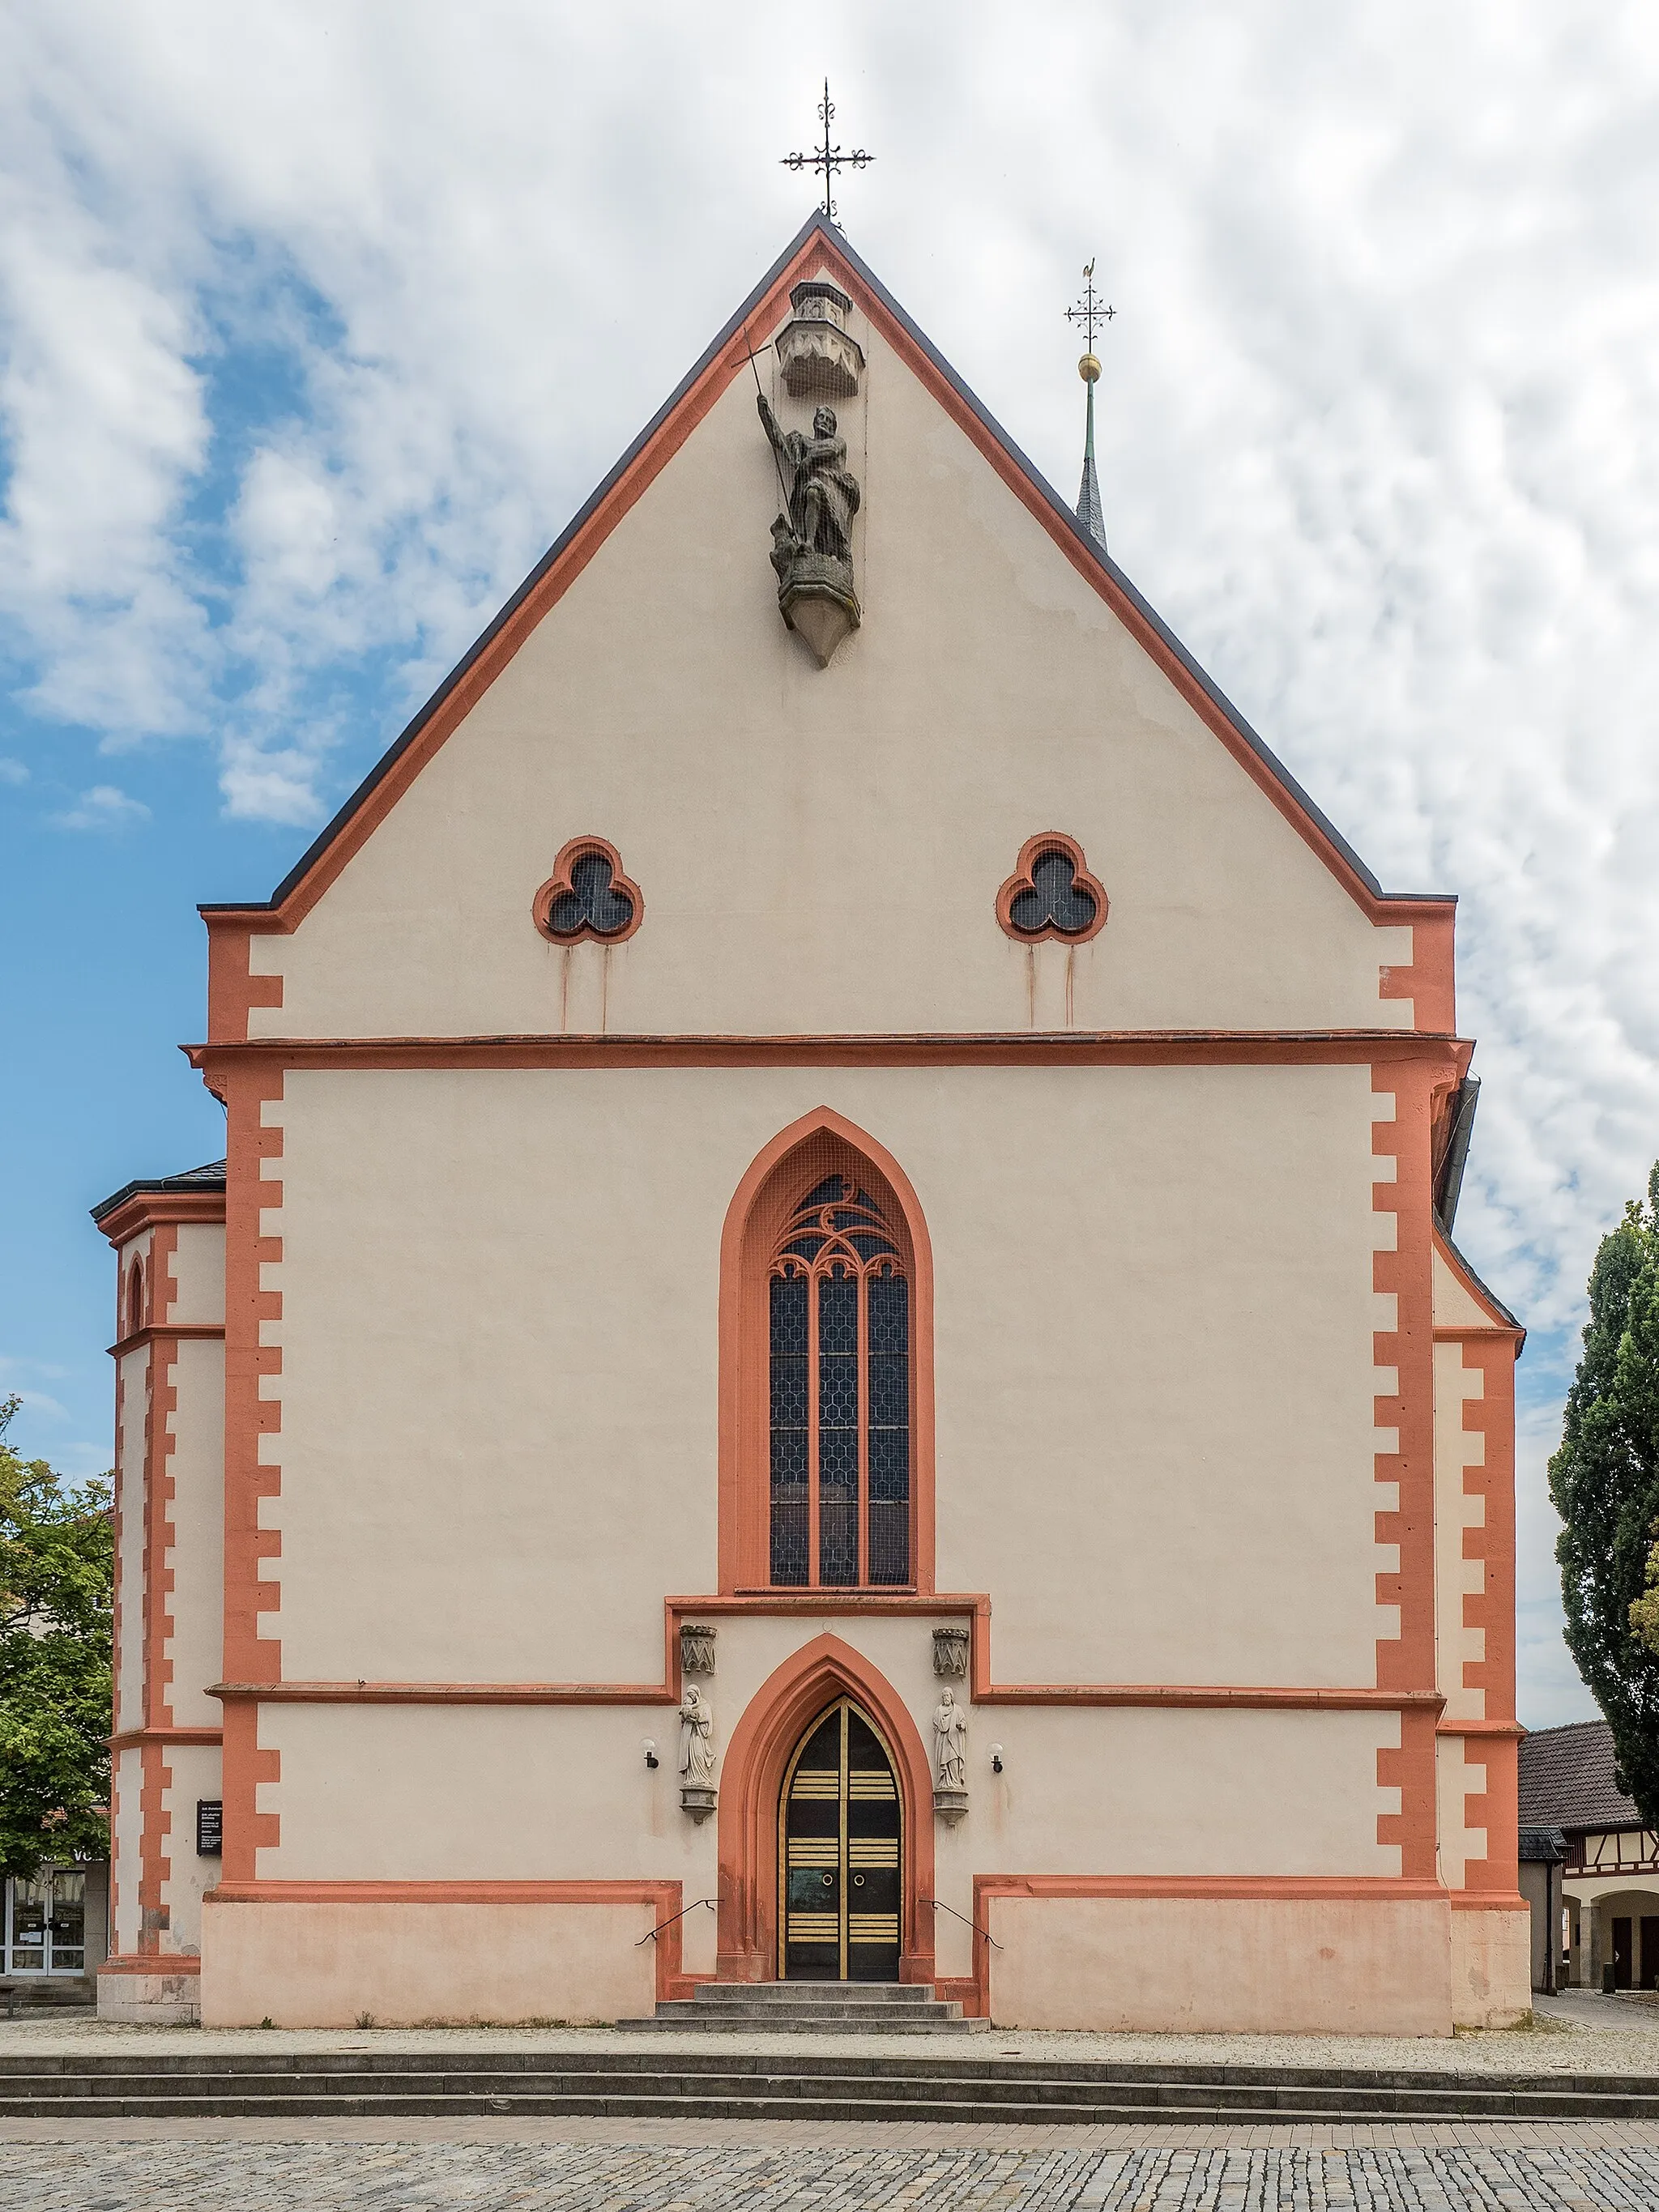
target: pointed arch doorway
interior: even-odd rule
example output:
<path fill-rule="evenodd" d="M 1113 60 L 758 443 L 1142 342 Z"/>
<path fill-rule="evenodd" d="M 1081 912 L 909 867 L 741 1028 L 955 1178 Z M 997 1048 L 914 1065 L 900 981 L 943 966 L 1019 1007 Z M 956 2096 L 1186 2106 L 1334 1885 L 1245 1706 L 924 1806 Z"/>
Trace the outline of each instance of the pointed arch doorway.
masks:
<path fill-rule="evenodd" d="M 781 1980 L 894 1982 L 900 1980 L 905 1838 L 898 1771 L 890 1751 L 875 1723 L 855 1700 L 843 1695 L 821 1711 L 802 1733 L 785 1768 L 778 1808 L 778 1974 Z"/>

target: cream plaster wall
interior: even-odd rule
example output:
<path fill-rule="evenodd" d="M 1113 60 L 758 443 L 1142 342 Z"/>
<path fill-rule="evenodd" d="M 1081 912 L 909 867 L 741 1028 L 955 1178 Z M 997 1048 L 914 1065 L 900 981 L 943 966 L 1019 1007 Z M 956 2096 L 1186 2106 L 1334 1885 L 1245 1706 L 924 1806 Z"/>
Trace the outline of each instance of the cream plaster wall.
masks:
<path fill-rule="evenodd" d="M 177 1245 L 171 1271 L 176 1291 L 167 1318 L 175 1322 L 191 1325 L 222 1324 L 225 1317 L 224 1289 L 224 1224 L 213 1223 L 181 1223 L 175 1229 Z"/>
<path fill-rule="evenodd" d="M 173 1745 L 167 1751 L 171 1780 L 163 1793 L 163 1807 L 170 1823 L 164 1846 L 170 1869 L 163 1887 L 163 1901 L 168 1911 L 168 1927 L 161 1940 L 165 1951 L 195 1954 L 201 1947 L 202 1894 L 219 1881 L 221 1863 L 217 1856 L 203 1857 L 196 1852 L 197 1805 L 199 1801 L 222 1799 L 221 1752 L 216 1746 Z"/>
<path fill-rule="evenodd" d="M 1432 1311 L 1434 1325 L 1438 1328 L 1487 1328 L 1492 1326 L 1492 1316 L 1475 1298 L 1437 1249 L 1432 1253 Z"/>
<path fill-rule="evenodd" d="M 144 1590 L 144 1520 L 146 1486 L 146 1432 L 151 1350 L 143 1345 L 120 1359 L 117 1451 L 118 1570 L 120 1631 L 115 1663 L 114 1726 L 118 1729 L 141 1725 L 143 1717 L 144 1660 L 143 1616 Z"/>
<path fill-rule="evenodd" d="M 1487 1763 L 1479 1757 L 1480 1741 L 1470 1743 L 1455 1735 L 1436 1736 L 1436 1762 L 1439 1879 L 1449 1890 L 1465 1887 L 1467 1862 L 1486 1859 L 1490 1853 L 1486 1826 L 1467 1826 L 1467 1797 L 1486 1792 Z"/>
<path fill-rule="evenodd" d="M 999 1680 L 1366 1684 L 1393 1613 L 1376 1606 L 1374 1574 L 1395 1555 L 1375 1542 L 1372 1331 L 1385 1304 L 1371 1292 L 1370 1096 L 1364 1068 L 290 1073 L 281 1104 L 283 1206 L 263 1217 L 284 1251 L 264 1278 L 285 1295 L 282 1374 L 264 1379 L 283 1424 L 262 1445 L 283 1477 L 264 1522 L 282 1531 L 280 1638 L 289 1678 L 659 1680 L 663 1595 L 714 1588 L 718 1253 L 726 1203 L 750 1159 L 780 1127 L 827 1103 L 889 1147 L 913 1179 L 931 1231 L 935 1267 L 939 1588 L 992 1592 Z"/>
<path fill-rule="evenodd" d="M 281 1845 L 258 1853 L 262 1879 L 377 1881 L 667 1878 L 684 1882 L 686 1902 L 718 1893 L 716 1826 L 693 1824 L 678 1806 L 678 1717 L 672 1706 L 520 1706 L 276 1704 L 261 1711 L 260 1745 L 281 1753 L 281 1781 L 261 1792 L 261 1809 L 281 1814 Z M 967 1915 L 975 1872 L 1398 1876 L 1400 1850 L 1376 1843 L 1376 1816 L 1394 1802 L 1376 1784 L 1376 1750 L 1399 1741 L 1392 1714 L 975 1706 L 969 1716 L 970 1813 L 958 1828 L 937 1827 L 938 1896 Z M 929 1620 L 763 1618 L 722 1620 L 713 1696 L 720 1759 L 750 1698 L 782 1659 L 827 1627 L 869 1658 L 900 1694 L 925 1747 L 939 1686 L 932 1672 Z M 941 1972 L 968 1972 L 968 1936 L 940 1926 Z M 688 1931 L 688 1948 L 713 1951 L 712 1917 Z M 648 1771 L 641 1747 L 648 1736 L 663 1764 Z M 990 1771 L 991 1743 L 1003 1745 L 1004 1774 Z"/>
<path fill-rule="evenodd" d="M 1152 2032 L 1334 2033 L 1444 2036 L 1451 2031 L 1449 1912 L 1444 1902 L 1178 1899 L 990 1899 L 990 1932 L 1004 1948 L 992 1955 L 992 2011 L 999 2026 Z"/>
<path fill-rule="evenodd" d="M 112 1833 L 111 1905 L 112 1953 L 124 1954 L 137 1951 L 140 1932 L 139 1884 L 142 1828 L 142 1753 L 136 1747 L 116 1753 L 112 1762 L 114 1797 Z"/>
<path fill-rule="evenodd" d="M 206 1911 L 201 1987 L 202 2020 L 207 2027 L 255 2026 L 269 2016 L 277 2027 L 353 2027 L 366 2012 L 380 2026 L 472 2021 L 605 2021 L 649 2014 L 654 1997 L 653 1947 L 640 1941 L 653 1924 L 650 1905 L 258 1904 L 212 1904 Z"/>
<path fill-rule="evenodd" d="M 1480 1686 L 1465 1687 L 1464 1667 L 1485 1658 L 1485 1629 L 1464 1624 L 1464 1598 L 1485 1591 L 1485 1561 L 1464 1557 L 1464 1530 L 1485 1527 L 1486 1498 L 1478 1492 L 1466 1493 L 1465 1470 L 1484 1466 L 1485 1434 L 1463 1428 L 1465 1404 L 1484 1395 L 1484 1376 L 1480 1368 L 1465 1367 L 1461 1344 L 1440 1341 L 1434 1346 L 1436 1645 L 1437 1685 L 1446 1697 L 1445 1717 L 1449 1721 L 1486 1718 L 1486 1692 Z"/>
<path fill-rule="evenodd" d="M 173 1542 L 167 1559 L 174 1578 L 170 1603 L 173 1626 L 167 1649 L 173 1668 L 170 1692 L 173 1722 L 182 1727 L 218 1727 L 222 1709 L 205 1691 L 222 1678 L 224 1351 L 222 1340 L 188 1338 L 179 1344 L 174 1377 L 176 1407 L 168 1421 L 175 1443 L 168 1463 L 174 1489 L 171 1509 Z"/>
<path fill-rule="evenodd" d="M 1082 1028 L 1409 1026 L 1410 1002 L 1379 999 L 1379 963 L 1410 963 L 1412 931 L 1376 927 L 1136 645 L 981 456 L 887 349 L 866 331 L 866 397 L 842 411 L 866 492 L 859 574 L 866 623 L 822 672 L 781 624 L 768 557 L 776 482 L 746 375 L 727 391 L 293 936 L 254 939 L 254 969 L 286 977 L 283 1007 L 253 1012 L 254 1035 L 453 1034 L 593 1029 L 653 1032 L 1016 1030 L 1066 1019 L 1055 959 L 1034 963 L 996 927 L 993 902 L 1027 836 L 1060 829 L 1079 839 L 1112 903 L 1105 933 L 1074 954 L 1071 1019 Z M 529 907 L 566 840 L 589 832 L 610 837 L 644 893 L 645 926 L 624 945 L 564 953 L 539 938 Z"/>
<path fill-rule="evenodd" d="M 1659 1869 L 1645 1874 L 1627 1871 L 1607 1875 L 1565 1875 L 1563 1881 L 1563 1898 L 1583 1906 L 1604 1906 L 1615 1899 L 1627 1896 L 1643 1900 L 1631 1908 L 1637 1915 L 1659 1913 Z"/>

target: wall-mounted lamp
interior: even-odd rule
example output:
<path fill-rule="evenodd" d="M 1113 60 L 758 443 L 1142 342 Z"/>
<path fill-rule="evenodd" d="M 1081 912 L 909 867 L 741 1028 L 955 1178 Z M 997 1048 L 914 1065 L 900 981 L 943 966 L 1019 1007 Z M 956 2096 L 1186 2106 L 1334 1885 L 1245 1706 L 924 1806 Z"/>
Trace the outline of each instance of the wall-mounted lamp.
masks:
<path fill-rule="evenodd" d="M 647 1769 L 655 1770 L 659 1766 L 656 1744 L 653 1739 L 647 1737 L 642 1740 L 642 1749 L 645 1765 Z"/>
<path fill-rule="evenodd" d="M 989 1746 L 992 1770 L 994 1774 L 1000 1774 L 1004 1771 L 1003 1747 L 999 1743 Z"/>

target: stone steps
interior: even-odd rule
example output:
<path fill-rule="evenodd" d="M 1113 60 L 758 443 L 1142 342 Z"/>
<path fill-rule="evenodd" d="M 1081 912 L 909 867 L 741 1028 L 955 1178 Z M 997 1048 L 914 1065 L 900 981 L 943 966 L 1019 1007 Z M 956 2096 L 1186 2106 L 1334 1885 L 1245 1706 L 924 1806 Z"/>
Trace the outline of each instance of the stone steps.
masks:
<path fill-rule="evenodd" d="M 1609 2076 L 1443 2075 L 1403 2070 L 1093 2063 L 961 2054 L 676 2051 L 641 2047 L 618 2051 L 394 2052 L 17 2054 L 0 2057 L 0 2118 L 534 2118 L 586 2116 L 677 2120 L 703 2118 L 1084 2124 L 1131 2121 L 1554 2120 L 1659 2118 L 1659 2079 Z"/>
<path fill-rule="evenodd" d="M 772 1983 L 698 1984 L 691 1999 L 659 2002 L 652 2017 L 618 2020 L 617 2027 L 623 2031 L 894 2033 L 969 2033 L 984 2024 L 964 2020 L 959 2002 L 937 2000 L 930 1984 L 775 1982 Z"/>

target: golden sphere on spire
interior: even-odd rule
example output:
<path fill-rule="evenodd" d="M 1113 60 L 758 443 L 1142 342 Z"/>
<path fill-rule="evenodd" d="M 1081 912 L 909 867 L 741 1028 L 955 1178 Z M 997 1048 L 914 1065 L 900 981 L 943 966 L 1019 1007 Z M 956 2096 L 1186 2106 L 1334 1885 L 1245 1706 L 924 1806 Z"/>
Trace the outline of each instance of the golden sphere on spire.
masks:
<path fill-rule="evenodd" d="M 1098 359 L 1091 351 L 1082 356 L 1079 364 L 1079 374 L 1085 383 L 1091 385 L 1099 380 L 1102 373 L 1102 367 Z"/>

